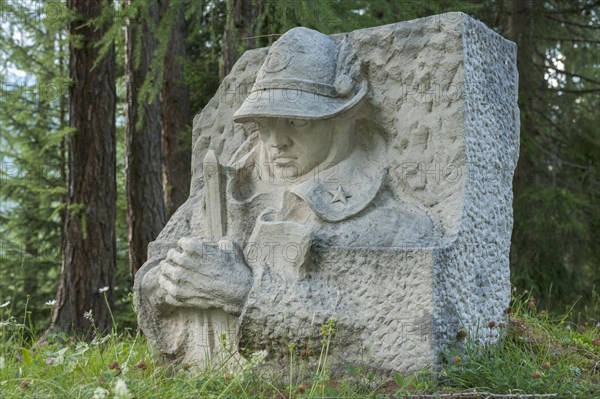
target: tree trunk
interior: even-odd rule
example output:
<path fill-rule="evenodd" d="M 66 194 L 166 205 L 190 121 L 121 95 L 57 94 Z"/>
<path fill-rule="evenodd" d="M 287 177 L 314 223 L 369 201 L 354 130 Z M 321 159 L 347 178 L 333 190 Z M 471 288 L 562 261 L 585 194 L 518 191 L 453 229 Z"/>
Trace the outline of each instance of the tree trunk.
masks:
<path fill-rule="evenodd" d="M 258 0 L 254 1 L 244 0 L 226 0 L 226 22 L 224 30 L 222 53 L 221 80 L 229 73 L 241 54 L 246 50 L 254 48 L 258 42 L 256 37 L 258 27 L 257 23 L 258 17 L 262 14 L 265 0 Z"/>
<path fill-rule="evenodd" d="M 150 0 L 146 3 L 150 14 L 146 17 L 140 15 L 128 21 L 125 40 L 126 44 L 125 75 L 127 93 L 125 109 L 126 121 L 126 184 L 129 256 L 132 279 L 146 260 L 148 244 L 156 238 L 164 226 L 166 219 L 163 196 L 162 182 L 160 110 L 158 96 L 147 103 L 140 103 L 140 90 L 148 73 L 156 47 L 155 34 L 150 30 L 151 23 L 158 24 L 158 8 L 156 0 Z M 139 64 L 134 55 L 139 51 Z"/>
<path fill-rule="evenodd" d="M 188 88 L 184 81 L 183 66 L 179 60 L 186 58 L 185 37 L 184 4 L 181 4 L 178 10 L 171 10 L 176 13 L 164 63 L 164 81 L 161 91 L 161 116 L 164 200 L 168 218 L 187 200 L 189 194 L 191 175 L 191 124 L 190 101 Z M 170 5 L 170 1 L 161 1 L 161 20 L 166 14 Z"/>
<path fill-rule="evenodd" d="M 537 85 L 543 84 L 543 76 L 531 76 L 535 71 L 532 65 L 536 53 L 534 49 L 534 44 L 528 34 L 527 29 L 532 17 L 533 9 L 532 1 L 510 0 L 504 3 L 505 27 L 504 36 L 517 44 L 518 52 L 517 56 L 519 77 L 519 105 L 521 117 L 521 149 L 513 180 L 513 187 L 515 208 L 520 202 L 519 195 L 527 189 L 533 176 L 533 162 L 528 151 L 525 151 L 523 145 L 527 139 L 536 134 L 536 128 L 533 122 L 533 109 L 536 105 L 535 94 L 538 89 Z M 528 238 L 521 236 L 518 221 L 515 221 L 515 227 L 512 238 L 511 253 L 511 272 L 514 276 L 519 274 L 520 252 L 523 243 Z M 524 99 L 523 95 L 530 96 Z"/>
<path fill-rule="evenodd" d="M 92 324 L 90 318 L 84 317 L 84 312 L 90 311 L 98 330 L 105 330 L 112 326 L 108 307 L 100 288 L 114 286 L 116 262 L 115 220 L 116 208 L 116 140 L 115 117 L 116 94 L 115 79 L 115 55 L 114 48 L 110 50 L 98 65 L 94 67 L 99 48 L 94 46 L 106 31 L 105 27 L 97 28 L 88 24 L 90 20 L 99 16 L 103 6 L 112 7 L 112 0 L 68 0 L 67 5 L 77 16 L 70 24 L 70 34 L 80 36 L 80 41 L 70 43 L 70 77 L 72 81 L 69 91 L 69 125 L 76 131 L 66 138 L 68 157 L 68 192 L 62 251 L 62 266 L 57 298 L 58 303 L 53 314 L 50 330 L 67 331 L 86 336 L 91 330 Z M 106 293 L 109 305 L 113 304 L 112 289 Z"/>

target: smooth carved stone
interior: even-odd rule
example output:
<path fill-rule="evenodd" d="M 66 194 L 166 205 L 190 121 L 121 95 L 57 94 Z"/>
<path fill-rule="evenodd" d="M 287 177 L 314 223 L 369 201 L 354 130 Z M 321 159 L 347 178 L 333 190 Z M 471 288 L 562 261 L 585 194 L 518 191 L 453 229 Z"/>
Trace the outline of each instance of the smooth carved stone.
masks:
<path fill-rule="evenodd" d="M 280 37 L 271 47 L 246 52 L 223 81 L 216 95 L 194 120 L 192 193 L 148 249 L 148 261 L 135 277 L 135 302 L 141 329 L 164 357 L 194 362 L 203 367 L 230 358 L 230 351 L 241 357 L 266 349 L 270 364 L 289 365 L 289 343 L 313 359 L 321 352 L 321 328 L 333 319 L 336 325 L 329 356 L 332 366 L 361 365 L 381 371 L 412 371 L 436 365 L 445 348 L 457 342 L 457 331 L 464 329 L 483 343 L 498 340 L 498 330 L 486 328 L 490 321 L 503 322 L 510 295 L 508 259 L 512 226 L 512 178 L 518 154 L 518 128 L 516 46 L 463 13 L 452 13 L 330 36 L 305 28 L 295 28 Z"/>

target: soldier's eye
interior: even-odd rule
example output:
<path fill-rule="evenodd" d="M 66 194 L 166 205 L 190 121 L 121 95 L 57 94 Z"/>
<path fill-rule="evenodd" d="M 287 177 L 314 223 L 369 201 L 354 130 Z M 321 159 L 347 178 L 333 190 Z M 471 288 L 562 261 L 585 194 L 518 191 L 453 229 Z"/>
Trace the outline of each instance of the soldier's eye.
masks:
<path fill-rule="evenodd" d="M 296 127 L 300 127 L 304 126 L 308 124 L 308 121 L 306 120 L 294 119 L 290 119 L 289 122 L 290 125 Z"/>
<path fill-rule="evenodd" d="M 258 131 L 259 133 L 259 137 L 261 141 L 266 142 L 269 138 L 269 132 L 264 131 L 259 129 Z"/>

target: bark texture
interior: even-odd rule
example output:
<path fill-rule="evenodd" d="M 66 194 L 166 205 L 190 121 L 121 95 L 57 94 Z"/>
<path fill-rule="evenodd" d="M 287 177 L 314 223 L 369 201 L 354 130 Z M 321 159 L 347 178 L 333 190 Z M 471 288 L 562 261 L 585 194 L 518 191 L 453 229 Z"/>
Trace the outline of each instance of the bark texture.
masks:
<path fill-rule="evenodd" d="M 546 84 L 542 76 L 535 76 L 536 70 L 532 65 L 540 60 L 529 32 L 534 10 L 533 1 L 509 0 L 504 5 L 503 11 L 506 19 L 503 35 L 517 44 L 518 53 L 517 57 L 520 89 L 519 107 L 521 111 L 521 144 L 527 141 L 540 133 L 532 116 L 540 105 L 537 93 Z M 528 151 L 521 151 L 513 180 L 514 193 L 517 198 L 532 183 L 534 164 Z M 520 234 L 519 229 L 515 228 L 512 238 L 511 253 L 511 275 L 521 275 L 518 262 L 525 238 Z"/>
<path fill-rule="evenodd" d="M 185 201 L 189 195 L 191 175 L 191 120 L 189 91 L 184 81 L 183 68 L 181 60 L 186 58 L 184 8 L 184 4 L 181 4 L 178 10 L 172 10 L 175 14 L 174 22 L 164 63 L 164 81 L 161 91 L 161 117 L 164 197 L 166 212 L 169 218 Z M 168 13 L 170 1 L 162 1 L 160 7 L 161 20 Z"/>
<path fill-rule="evenodd" d="M 115 218 L 116 208 L 116 141 L 115 118 L 116 91 L 115 84 L 115 52 L 112 48 L 97 66 L 93 67 L 98 55 L 98 47 L 94 46 L 106 31 L 105 27 L 97 28 L 88 24 L 91 19 L 100 16 L 103 4 L 111 8 L 111 0 L 68 0 L 67 7 L 78 16 L 70 23 L 70 35 L 77 35 L 80 39 L 70 44 L 70 77 L 73 82 L 69 90 L 69 125 L 76 131 L 66 138 L 68 157 L 68 193 L 64 227 L 64 239 L 62 247 L 62 266 L 57 298 L 58 303 L 53 314 L 50 330 L 68 331 L 87 336 L 92 326 L 90 318 L 84 317 L 84 312 L 90 311 L 97 328 L 104 330 L 110 328 L 111 320 L 104 294 L 112 306 L 112 290 L 100 294 L 99 288 L 114 286 L 116 262 Z"/>
<path fill-rule="evenodd" d="M 226 5 L 227 8 L 226 23 L 224 31 L 222 53 L 222 62 L 220 74 L 222 79 L 229 74 L 233 66 L 240 56 L 245 51 L 256 47 L 258 40 L 257 36 L 258 32 L 258 18 L 263 12 L 265 0 L 247 1 L 249 0 L 227 0 Z"/>
<path fill-rule="evenodd" d="M 158 236 L 166 221 L 163 197 L 162 179 L 160 109 L 158 95 L 148 104 L 142 104 L 143 113 L 139 112 L 141 88 L 148 73 L 157 43 L 155 34 L 150 27 L 158 24 L 158 5 L 156 0 L 147 2 L 149 12 L 147 16 L 139 13 L 137 17 L 129 20 L 126 32 L 126 57 L 125 61 L 126 99 L 125 113 L 126 117 L 126 184 L 128 231 L 129 256 L 132 281 L 137 271 L 147 259 L 147 245 Z M 135 57 L 138 51 L 140 55 L 139 62 Z"/>

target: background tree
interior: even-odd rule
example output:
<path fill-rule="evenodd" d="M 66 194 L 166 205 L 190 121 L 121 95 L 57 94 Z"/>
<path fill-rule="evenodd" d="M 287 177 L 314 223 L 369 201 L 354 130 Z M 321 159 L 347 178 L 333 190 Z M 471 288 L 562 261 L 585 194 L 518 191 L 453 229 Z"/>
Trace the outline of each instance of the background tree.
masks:
<path fill-rule="evenodd" d="M 68 58 L 66 35 L 66 18 L 59 18 L 61 13 L 40 4 L 36 8 L 11 1 L 2 5 L 2 21 L 11 21 L 11 26 L 3 23 L 0 32 L 0 303 L 10 300 L 17 313 L 26 307 L 33 310 L 35 317 L 30 320 L 35 328 L 47 328 L 51 307 L 44 304 L 55 296 L 61 261 L 61 246 L 65 196 L 66 163 L 65 136 L 69 131 L 67 124 Z M 45 18 L 50 12 L 57 15 L 54 19 Z"/>
<path fill-rule="evenodd" d="M 257 36 L 260 28 L 259 23 L 259 18 L 264 12 L 264 7 L 267 0 L 226 0 L 226 19 L 223 36 L 222 57 L 221 71 L 220 74 L 221 78 L 225 77 L 231 70 L 238 58 L 243 54 L 245 50 L 257 47 L 258 40 Z"/>
<path fill-rule="evenodd" d="M 598 201 L 600 197 L 600 138 L 598 131 L 600 116 L 596 110 L 600 107 L 600 70 L 598 61 L 600 56 L 600 0 L 554 0 L 526 2 L 512 0 L 498 6 L 495 21 L 498 31 L 518 44 L 519 94 L 519 105 L 521 112 L 521 151 L 514 182 L 514 198 L 515 220 L 512 245 L 512 282 L 521 290 L 532 289 L 544 307 L 562 311 L 579 299 L 577 309 L 592 315 L 593 310 L 585 308 L 599 292 L 600 280 L 600 242 L 595 238 L 600 232 Z"/>
<path fill-rule="evenodd" d="M 160 4 L 160 15 L 161 25 L 167 24 L 171 28 L 164 61 L 164 76 L 160 94 L 163 176 L 163 183 L 164 199 L 167 216 L 170 217 L 189 196 L 191 176 L 191 124 L 192 120 L 188 87 L 184 80 L 183 63 L 187 56 L 186 51 L 186 26 L 184 16 L 185 3 L 176 4 L 167 0 L 163 0 Z"/>
<path fill-rule="evenodd" d="M 162 176 L 160 110 L 158 94 L 151 86 L 144 86 L 144 80 L 159 82 L 161 78 L 157 69 L 151 69 L 152 58 L 156 56 L 157 41 L 156 37 L 159 20 L 159 9 L 156 0 L 146 1 L 126 2 L 126 6 L 134 11 L 127 20 L 126 36 L 125 79 L 127 92 L 125 113 L 126 119 L 126 173 L 127 215 L 129 230 L 129 259 L 132 278 L 147 259 L 147 247 L 159 234 L 166 222 L 166 217 L 163 197 Z"/>
<path fill-rule="evenodd" d="M 97 27 L 89 22 L 102 15 L 102 7 L 112 7 L 111 0 L 71 0 L 66 3 L 72 14 L 70 25 L 69 67 L 70 75 L 69 98 L 69 125 L 74 132 L 67 136 L 68 162 L 68 188 L 62 252 L 62 266 L 56 305 L 50 329 L 82 333 L 88 333 L 92 326 L 89 318 L 83 314 L 91 311 L 97 328 L 104 330 L 111 326 L 108 307 L 114 303 L 112 291 L 100 293 L 101 288 L 114 286 L 116 264 L 115 217 L 116 191 L 115 169 L 116 165 L 115 110 L 116 101 L 114 49 L 110 49 L 96 65 L 98 54 L 97 42 L 104 34 L 107 28 L 102 25 Z"/>

